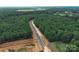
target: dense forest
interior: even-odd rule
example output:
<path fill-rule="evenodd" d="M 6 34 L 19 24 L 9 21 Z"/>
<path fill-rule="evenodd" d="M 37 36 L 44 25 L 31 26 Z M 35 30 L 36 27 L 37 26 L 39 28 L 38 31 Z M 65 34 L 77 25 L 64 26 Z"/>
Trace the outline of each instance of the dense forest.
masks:
<path fill-rule="evenodd" d="M 41 31 L 48 39 L 51 43 L 53 42 L 57 48 L 59 52 L 60 51 L 79 51 L 79 16 L 78 11 L 79 13 L 79 7 L 38 7 L 30 8 L 32 7 L 26 8 L 22 7 L 10 8 L 12 7 L 8 8 L 7 7 L 5 8 L 0 8 L 0 43 L 2 43 L 12 41 L 23 39 L 31 38 L 32 34 L 31 30 L 28 23 L 30 18 L 30 17 L 34 17 L 34 22 L 36 25 Z M 17 10 L 34 10 L 29 12 L 28 11 L 26 12 L 17 12 Z"/>
<path fill-rule="evenodd" d="M 22 16 L 15 16 L 7 17 L 3 19 L 0 18 L 0 43 L 4 42 L 11 41 L 22 38 L 30 38 L 31 36 L 31 30 L 30 30 L 27 17 L 24 15 Z"/>
<path fill-rule="evenodd" d="M 75 14 L 72 16 L 68 16 L 68 14 L 65 15 L 65 16 L 50 14 L 42 14 L 34 16 L 36 17 L 34 21 L 35 21 L 35 23 L 40 30 L 44 33 L 50 42 L 60 42 L 64 43 L 66 48 L 65 47 L 66 50 L 64 51 L 79 51 L 79 15 L 76 16 Z M 62 46 L 61 48 L 63 48 Z"/>
<path fill-rule="evenodd" d="M 15 11 L 18 9 L 14 8 L 1 8 L 0 11 L 0 43 L 2 43 L 12 41 L 23 39 L 31 38 L 31 30 L 28 23 L 29 19 L 28 21 L 29 17 L 28 19 L 27 15 L 20 14 Z"/>

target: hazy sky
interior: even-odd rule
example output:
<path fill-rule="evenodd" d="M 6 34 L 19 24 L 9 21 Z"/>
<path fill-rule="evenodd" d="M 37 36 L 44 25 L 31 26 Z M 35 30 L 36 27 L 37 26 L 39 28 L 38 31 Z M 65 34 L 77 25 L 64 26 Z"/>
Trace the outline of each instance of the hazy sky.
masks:
<path fill-rule="evenodd" d="M 79 0 L 0 0 L 0 7 L 7 6 L 79 6 Z"/>

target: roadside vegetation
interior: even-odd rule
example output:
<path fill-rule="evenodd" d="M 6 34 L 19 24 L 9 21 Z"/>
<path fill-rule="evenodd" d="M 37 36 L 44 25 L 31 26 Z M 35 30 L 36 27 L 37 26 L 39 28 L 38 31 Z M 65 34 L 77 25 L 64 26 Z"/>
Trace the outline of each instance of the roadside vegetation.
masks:
<path fill-rule="evenodd" d="M 21 52 L 26 52 L 27 50 L 27 48 L 20 48 L 16 51 Z"/>

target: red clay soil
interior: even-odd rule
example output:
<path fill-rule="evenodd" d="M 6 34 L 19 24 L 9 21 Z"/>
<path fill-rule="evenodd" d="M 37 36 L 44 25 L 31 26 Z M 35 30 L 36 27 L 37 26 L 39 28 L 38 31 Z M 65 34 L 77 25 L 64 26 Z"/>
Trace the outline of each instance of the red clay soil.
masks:
<path fill-rule="evenodd" d="M 33 40 L 32 39 L 28 39 L 24 40 L 25 39 L 21 40 L 11 42 L 0 44 L 0 51 L 4 51 L 8 49 L 16 49 L 21 48 L 27 46 L 33 46 L 34 44 Z"/>

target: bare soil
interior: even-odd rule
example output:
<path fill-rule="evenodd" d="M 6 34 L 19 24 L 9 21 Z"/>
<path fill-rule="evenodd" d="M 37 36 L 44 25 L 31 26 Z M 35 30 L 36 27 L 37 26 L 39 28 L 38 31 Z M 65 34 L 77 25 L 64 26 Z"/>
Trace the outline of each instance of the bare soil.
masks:
<path fill-rule="evenodd" d="M 34 44 L 32 39 L 22 39 L 24 40 L 20 40 L 11 42 L 0 44 L 0 50 L 1 52 L 6 51 L 9 49 L 13 49 L 13 50 L 17 51 L 17 49 L 23 48 L 27 48 L 27 51 L 32 51 Z"/>

